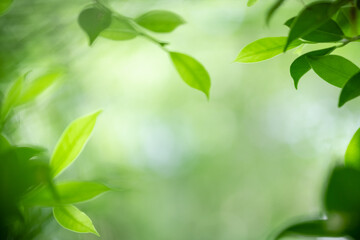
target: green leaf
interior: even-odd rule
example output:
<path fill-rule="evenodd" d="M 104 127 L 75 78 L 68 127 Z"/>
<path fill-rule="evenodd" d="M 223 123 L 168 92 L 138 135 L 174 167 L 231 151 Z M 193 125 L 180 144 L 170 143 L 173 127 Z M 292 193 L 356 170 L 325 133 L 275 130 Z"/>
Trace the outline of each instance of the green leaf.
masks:
<path fill-rule="evenodd" d="M 0 15 L 4 14 L 10 7 L 12 5 L 13 1 L 14 0 L 1 0 L 0 3 Z"/>
<path fill-rule="evenodd" d="M 269 37 L 265 38 L 259 39 L 249 44 L 243 48 L 235 60 L 236 62 L 249 63 L 262 61 L 273 57 L 282 53 L 287 40 L 287 37 Z M 289 45 L 289 49 L 299 46 L 302 42 L 299 40 L 293 42 Z"/>
<path fill-rule="evenodd" d="M 12 108 L 16 106 L 18 102 L 22 92 L 23 87 L 23 83 L 25 76 L 26 75 L 24 75 L 20 77 L 12 84 L 4 98 L 1 107 L 1 122 L 4 122 L 6 119 L 9 113 L 12 109 Z"/>
<path fill-rule="evenodd" d="M 328 55 L 326 56 L 319 56 L 321 57 L 310 56 L 307 58 L 309 63 L 317 75 L 329 83 L 335 86 L 342 88 L 345 84 L 353 75 L 359 71 L 358 67 L 350 61 L 340 56 L 334 55 Z"/>
<path fill-rule="evenodd" d="M 319 219 L 317 220 L 313 220 L 300 222 L 292 225 L 288 227 L 280 232 L 275 239 L 279 239 L 286 236 L 293 235 L 307 236 L 318 237 L 341 237 L 345 235 L 342 231 L 333 230 L 332 225 L 335 225 L 330 222 L 330 221 L 323 219 Z"/>
<path fill-rule="evenodd" d="M 301 37 L 303 39 L 308 41 L 317 42 L 336 42 L 341 40 L 344 38 L 344 34 L 340 27 L 339 26 L 334 20 L 330 19 L 329 19 L 322 25 L 313 31 Z M 295 19 L 295 17 L 290 19 L 285 23 L 286 26 L 291 27 L 291 25 Z"/>
<path fill-rule="evenodd" d="M 67 205 L 69 206 L 55 207 L 53 210 L 53 214 L 56 220 L 60 225 L 66 229 L 76 232 L 81 233 L 92 233 L 96 235 L 96 236 L 100 236 L 98 232 L 96 230 L 90 218 L 83 212 L 79 210 L 79 209 L 72 205 Z"/>
<path fill-rule="evenodd" d="M 342 29 L 344 33 L 348 36 L 356 36 L 358 31 L 360 31 L 360 18 L 358 18 L 354 19 L 354 10 L 356 10 L 352 7 L 344 7 L 340 9 L 339 10 L 335 20 Z M 360 14 L 360 11 L 355 11 L 355 14 Z"/>
<path fill-rule="evenodd" d="M 348 146 L 345 155 L 345 164 L 348 166 L 359 169 L 360 171 L 360 129 L 358 129 L 356 133 L 355 133 Z"/>
<path fill-rule="evenodd" d="M 277 0 L 272 6 L 268 12 L 266 18 L 266 22 L 269 23 L 271 19 L 274 14 L 282 5 L 285 1 L 286 0 Z"/>
<path fill-rule="evenodd" d="M 187 55 L 181 53 L 175 52 L 169 52 L 172 61 L 176 69 L 183 80 L 191 87 L 197 89 L 201 91 L 209 98 L 209 94 L 211 83 L 210 77 L 204 66 L 195 59 Z"/>
<path fill-rule="evenodd" d="M 101 36 L 112 40 L 129 40 L 134 38 L 139 35 L 135 28 L 131 25 L 127 19 L 118 17 L 113 17 L 110 26 L 103 31 L 101 32 Z"/>
<path fill-rule="evenodd" d="M 62 72 L 52 72 L 41 76 L 24 86 L 22 93 L 18 102 L 18 105 L 24 104 L 33 100 L 41 94 L 55 82 L 62 74 Z"/>
<path fill-rule="evenodd" d="M 98 111 L 89 115 L 79 118 L 71 123 L 64 132 L 61 137 L 56 146 L 50 161 L 50 165 L 52 169 L 54 178 L 59 174 L 73 162 L 81 152 L 90 136 L 91 133 L 95 125 L 97 117 L 102 111 Z"/>
<path fill-rule="evenodd" d="M 321 26 L 325 23 L 335 14 L 336 10 L 333 4 L 328 2 L 315 2 L 305 7 L 295 19 L 291 25 L 291 27 L 287 41 L 283 51 L 286 51 L 292 42 L 297 39 L 303 37 L 312 32 Z"/>
<path fill-rule="evenodd" d="M 182 17 L 172 12 L 163 10 L 155 10 L 148 12 L 136 18 L 135 21 L 141 26 L 145 28 L 154 32 L 165 33 L 173 31 L 175 29 L 181 25 L 185 23 L 185 22 Z"/>
<path fill-rule="evenodd" d="M 95 40 L 101 32 L 111 25 L 111 14 L 109 11 L 102 8 L 96 6 L 92 6 L 83 10 L 80 14 L 78 18 L 78 22 L 80 26 L 85 32 L 88 35 L 89 39 L 89 45 L 92 45 Z"/>
<path fill-rule="evenodd" d="M 105 192 L 110 190 L 108 187 L 102 184 L 94 182 L 65 182 L 63 183 L 59 183 L 54 186 L 56 192 L 49 186 L 40 188 L 28 193 L 28 195 L 24 197 L 23 204 L 29 206 L 57 206 L 65 204 L 71 204 L 86 201 L 91 199 Z"/>
<path fill-rule="evenodd" d="M 249 7 L 253 6 L 258 0 L 248 0 L 247 5 Z"/>
<path fill-rule="evenodd" d="M 347 102 L 359 96 L 360 96 L 360 72 L 359 72 L 355 74 L 346 82 L 346 83 L 342 90 L 340 95 L 339 102 L 338 106 L 340 107 L 344 105 Z"/>

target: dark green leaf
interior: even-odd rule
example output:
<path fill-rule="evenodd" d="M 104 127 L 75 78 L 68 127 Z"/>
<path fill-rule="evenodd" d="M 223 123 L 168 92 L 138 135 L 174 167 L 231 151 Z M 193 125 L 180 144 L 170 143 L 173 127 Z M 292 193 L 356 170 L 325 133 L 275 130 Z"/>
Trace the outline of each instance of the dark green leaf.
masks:
<path fill-rule="evenodd" d="M 84 31 L 85 31 L 89 38 L 89 44 L 91 45 L 102 31 L 109 27 L 111 23 L 111 13 L 108 11 L 104 9 L 99 7 L 93 6 L 94 7 L 87 8 L 82 11 L 79 16 L 78 20 L 79 24 Z"/>
<path fill-rule="evenodd" d="M 96 235 L 96 236 L 100 236 L 98 232 L 96 230 L 90 218 L 83 212 L 79 210 L 79 209 L 72 205 L 67 205 L 69 206 L 55 207 L 53 210 L 53 214 L 56 220 L 60 225 L 66 229 L 76 232 L 83 233 L 92 233 Z"/>
<path fill-rule="evenodd" d="M 348 166 L 359 169 L 360 171 L 360 129 L 358 129 L 356 133 L 354 135 L 349 144 L 345 154 L 345 164 Z"/>
<path fill-rule="evenodd" d="M 360 96 L 360 73 L 358 72 L 349 79 L 346 83 L 342 90 L 340 95 L 339 102 L 338 106 L 340 107 L 344 105 L 347 102 L 359 96 Z"/>
<path fill-rule="evenodd" d="M 4 14 L 9 8 L 13 2 L 13 0 L 1 0 L 0 3 L 0 15 Z"/>
<path fill-rule="evenodd" d="M 335 14 L 336 10 L 333 4 L 328 2 L 315 2 L 305 7 L 295 19 L 292 24 L 286 44 L 283 51 L 287 50 L 290 43 L 299 38 L 301 38 L 312 32 L 321 26 L 325 23 Z"/>
<path fill-rule="evenodd" d="M 268 37 L 266 38 L 259 39 L 249 44 L 243 48 L 235 60 L 237 62 L 248 63 L 257 62 L 269 59 L 273 57 L 282 53 L 287 40 L 287 37 Z M 291 42 L 288 48 L 290 49 L 299 46 L 302 42 L 298 40 Z"/>
<path fill-rule="evenodd" d="M 169 52 L 171 58 L 179 74 L 184 81 L 191 87 L 199 90 L 203 92 L 209 99 L 209 93 L 211 84 L 210 77 L 204 66 L 195 59 L 187 55 L 181 53 L 175 52 Z"/>
<path fill-rule="evenodd" d="M 111 25 L 103 31 L 101 32 L 101 36 L 109 39 L 116 40 L 129 40 L 135 38 L 139 34 L 136 30 L 127 19 L 118 17 L 113 17 L 112 20 Z"/>
<path fill-rule="evenodd" d="M 308 41 L 317 42 L 334 42 L 342 40 L 344 38 L 344 34 L 341 29 L 335 21 L 331 19 L 327 21 L 322 25 L 318 28 L 311 32 L 306 35 L 302 36 L 301 38 Z M 296 18 L 290 18 L 285 24 L 286 26 L 291 27 L 291 25 L 295 19 Z"/>
<path fill-rule="evenodd" d="M 154 32 L 165 33 L 173 31 L 176 28 L 181 25 L 185 23 L 185 21 L 178 15 L 172 12 L 163 10 L 153 10 L 142 15 L 135 19 L 136 22 L 141 26 L 145 28 Z"/>
<path fill-rule="evenodd" d="M 309 63 L 317 75 L 319 75 L 322 79 L 335 86 L 342 88 L 345 84 L 353 75 L 359 71 L 358 67 L 350 61 L 340 56 L 334 55 L 328 55 L 326 56 L 322 56 L 318 57 L 314 56 L 308 56 L 307 58 Z"/>

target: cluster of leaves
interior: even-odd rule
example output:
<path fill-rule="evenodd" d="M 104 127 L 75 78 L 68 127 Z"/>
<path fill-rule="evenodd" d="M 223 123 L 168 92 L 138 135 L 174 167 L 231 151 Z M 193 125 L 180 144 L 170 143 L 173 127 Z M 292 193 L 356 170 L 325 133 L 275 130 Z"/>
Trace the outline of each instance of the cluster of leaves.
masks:
<path fill-rule="evenodd" d="M 100 111 L 94 113 L 80 118 L 72 122 L 64 132 L 57 144 L 50 159 L 47 155 L 44 148 L 31 146 L 18 146 L 10 143 L 3 131 L 0 136 L 0 191 L 5 197 L 0 199 L 1 214 L 0 219 L 0 239 L 31 239 L 39 233 L 41 225 L 37 226 L 30 220 L 33 216 L 29 213 L 35 207 L 52 207 L 54 216 L 61 226 L 76 232 L 88 232 L 98 234 L 89 217 L 72 204 L 88 200 L 110 189 L 100 183 L 92 182 L 68 182 L 58 183 L 55 178 L 68 167 L 80 154 L 91 134 Z M 61 76 L 61 72 L 50 72 L 31 81 L 26 81 L 26 75 L 19 77 L 10 87 L 2 100 L 0 115 L 1 127 L 11 120 L 15 108 L 26 105 L 43 93 L 48 88 Z"/>
<path fill-rule="evenodd" d="M 236 58 L 237 62 L 249 63 L 262 61 L 273 57 L 293 48 L 306 45 L 314 45 L 322 43 L 328 43 L 333 44 L 333 46 L 305 53 L 294 60 L 290 67 L 290 72 L 296 88 L 298 87 L 299 80 L 311 69 L 321 78 L 332 85 L 341 88 L 338 106 L 341 107 L 347 102 L 359 96 L 360 96 L 360 68 L 347 59 L 339 55 L 331 54 L 337 49 L 343 47 L 350 43 L 359 41 L 360 37 L 358 34 L 359 26 L 358 10 L 354 1 L 350 0 L 339 0 L 335 1 L 324 1 L 311 3 L 303 8 L 298 15 L 286 21 L 285 25 L 291 29 L 287 37 L 269 37 L 260 39 L 244 47 Z M 277 1 L 270 14 L 285 1 Z"/>
<path fill-rule="evenodd" d="M 211 83 L 209 74 L 201 63 L 189 55 L 173 51 L 169 51 L 166 47 L 168 43 L 158 40 L 149 34 L 149 32 L 160 33 L 170 33 L 185 22 L 182 17 L 172 12 L 163 10 L 155 10 L 147 12 L 135 18 L 127 17 L 105 6 L 99 2 L 86 7 L 80 14 L 78 18 L 79 24 L 88 36 L 90 46 L 99 37 L 117 41 L 130 40 L 139 36 L 143 37 L 160 46 L 168 54 L 180 76 L 186 84 L 193 88 L 201 91 L 209 98 L 210 87 Z"/>
<path fill-rule="evenodd" d="M 259 39 L 243 48 L 235 61 L 246 63 L 257 62 L 271 58 L 288 50 L 301 46 L 310 44 L 316 46 L 320 43 L 329 43 L 333 46 L 305 53 L 294 60 L 290 67 L 290 73 L 296 89 L 302 76 L 312 69 L 319 77 L 332 85 L 341 88 L 338 106 L 342 106 L 349 101 L 360 96 L 360 68 L 342 56 L 331 54 L 337 49 L 343 47 L 352 42 L 357 42 L 360 38 L 358 34 L 360 18 L 358 16 L 360 0 L 337 0 L 335 1 L 324 1 L 314 2 L 304 7 L 298 15 L 286 21 L 285 25 L 290 28 L 288 37 L 272 37 Z M 321 237 L 342 237 L 354 239 L 360 239 L 360 190 L 356 187 L 360 182 L 360 128 L 355 134 L 348 147 L 345 156 L 345 165 L 340 165 L 334 168 L 328 180 L 323 198 L 324 211 L 322 216 L 292 224 L 273 237 L 277 239 L 290 235 Z M 267 20 L 269 20 L 275 11 L 283 4 L 285 0 L 277 0 L 268 13 Z M 248 6 L 255 4 L 255 0 L 248 0 Z"/>

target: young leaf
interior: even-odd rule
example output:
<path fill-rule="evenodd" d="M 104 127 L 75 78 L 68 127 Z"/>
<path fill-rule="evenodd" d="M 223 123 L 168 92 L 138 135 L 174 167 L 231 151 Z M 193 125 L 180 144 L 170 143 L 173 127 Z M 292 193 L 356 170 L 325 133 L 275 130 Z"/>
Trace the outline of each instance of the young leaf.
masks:
<path fill-rule="evenodd" d="M 348 166 L 359 169 L 360 171 L 360 129 L 358 129 L 356 133 L 355 133 L 348 146 L 345 155 L 345 164 Z"/>
<path fill-rule="evenodd" d="M 54 83 L 62 74 L 61 72 L 52 72 L 41 76 L 38 78 L 34 80 L 29 84 L 26 86 L 24 86 L 22 93 L 18 102 L 18 105 L 24 104 L 33 100 L 42 93 Z"/>
<path fill-rule="evenodd" d="M 259 39 L 249 44 L 243 48 L 235 60 L 236 62 L 249 63 L 262 61 L 273 57 L 282 53 L 287 40 L 287 37 L 269 37 L 265 38 Z M 288 48 L 290 49 L 298 46 L 302 43 L 299 39 L 291 43 Z"/>
<path fill-rule="evenodd" d="M 344 105 L 347 102 L 359 96 L 360 96 L 360 72 L 354 74 L 346 83 L 341 92 L 340 95 L 338 106 L 340 107 Z"/>
<path fill-rule="evenodd" d="M 96 235 L 96 236 L 100 236 L 98 232 L 96 230 L 90 218 L 83 212 L 79 210 L 79 209 L 72 205 L 56 207 L 53 210 L 53 214 L 56 220 L 60 225 L 66 229 L 76 232 L 83 233 L 92 233 Z"/>
<path fill-rule="evenodd" d="M 289 47 L 290 43 L 297 39 L 305 36 L 318 28 L 328 21 L 332 16 L 335 12 L 334 5 L 328 2 L 316 2 L 305 7 L 295 19 L 291 25 L 291 27 L 287 41 L 283 51 L 286 51 Z"/>
<path fill-rule="evenodd" d="M 24 75 L 20 77 L 12 84 L 4 98 L 2 102 L 1 109 L 1 111 L 0 122 L 4 122 L 12 108 L 16 106 L 18 102 L 22 92 L 23 86 L 23 81 L 25 77 L 25 75 Z"/>
<path fill-rule="evenodd" d="M 13 0 L 1 0 L 0 3 L 0 15 L 4 14 L 9 8 L 13 2 Z"/>
<path fill-rule="evenodd" d="M 113 17 L 111 23 L 109 27 L 102 31 L 100 35 L 105 38 L 107 38 L 113 40 L 129 40 L 134 38 L 139 34 L 129 22 L 129 21 L 123 18 L 117 17 Z"/>
<path fill-rule="evenodd" d="M 329 19 L 322 25 L 316 29 L 300 38 L 308 41 L 317 42 L 334 42 L 342 40 L 344 38 L 344 34 L 340 27 L 339 26 L 334 20 L 330 19 Z M 294 17 L 285 22 L 285 26 L 291 27 L 292 24 L 295 19 L 295 17 Z"/>
<path fill-rule="evenodd" d="M 257 1 L 258 0 L 248 0 L 247 5 L 249 7 L 253 6 Z"/>
<path fill-rule="evenodd" d="M 165 33 L 173 31 L 175 29 L 181 25 L 185 23 L 185 22 L 182 17 L 172 12 L 163 10 L 155 10 L 148 12 L 136 18 L 135 21 L 141 26 L 145 28 L 154 32 Z"/>
<path fill-rule="evenodd" d="M 335 86 L 342 88 L 345 84 L 353 75 L 359 71 L 358 67 L 350 61 L 340 56 L 334 55 L 326 55 L 328 56 L 314 57 L 308 56 L 308 61 L 311 66 L 317 75 L 318 75 L 323 79 L 329 83 Z"/>
<path fill-rule="evenodd" d="M 65 204 L 71 204 L 86 201 L 91 199 L 105 192 L 110 190 L 108 187 L 102 184 L 94 182 L 66 182 L 64 183 L 56 184 L 55 187 L 57 196 L 54 196 L 54 193 L 50 187 L 45 187 L 31 191 L 28 195 L 24 197 L 23 204 L 29 206 L 57 206 Z"/>
<path fill-rule="evenodd" d="M 85 31 L 89 38 L 89 45 L 92 45 L 95 40 L 101 32 L 107 28 L 111 23 L 111 14 L 109 11 L 96 6 L 92 6 L 92 7 L 84 9 L 80 14 L 78 18 L 78 22 L 82 29 Z"/>
<path fill-rule="evenodd" d="M 191 87 L 197 89 L 201 91 L 209 98 L 209 94 L 211 82 L 210 77 L 204 66 L 195 59 L 187 55 L 181 53 L 175 52 L 169 52 L 172 61 L 176 69 L 183 80 Z"/>
<path fill-rule="evenodd" d="M 59 174 L 73 162 L 81 152 L 90 136 L 91 133 L 95 125 L 97 117 L 102 111 L 98 111 L 89 115 L 79 118 L 71 123 L 64 132 L 61 137 L 56 146 L 50 161 L 50 166 L 53 172 L 53 177 L 55 177 Z"/>

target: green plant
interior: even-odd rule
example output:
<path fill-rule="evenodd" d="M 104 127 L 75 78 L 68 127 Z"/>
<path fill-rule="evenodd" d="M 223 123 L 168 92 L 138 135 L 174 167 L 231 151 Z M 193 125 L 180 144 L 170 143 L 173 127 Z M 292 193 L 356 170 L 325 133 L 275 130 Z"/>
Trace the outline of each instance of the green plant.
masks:
<path fill-rule="evenodd" d="M 360 96 L 360 69 L 352 62 L 341 56 L 332 53 L 338 49 L 359 41 L 360 37 L 359 32 L 359 12 L 360 0 L 338 0 L 334 1 L 317 1 L 307 5 L 294 17 L 286 21 L 285 25 L 290 28 L 288 37 L 273 37 L 260 39 L 244 47 L 239 54 L 235 61 L 246 63 L 257 62 L 268 59 L 296 47 L 310 45 L 315 47 L 322 43 L 330 43 L 332 47 L 321 48 L 314 51 L 306 52 L 294 60 L 290 67 L 290 74 L 293 79 L 295 88 L 298 88 L 299 80 L 311 69 L 321 78 L 332 85 L 341 89 L 338 104 L 339 108 L 349 101 Z M 360 130 L 358 130 L 351 141 L 345 155 L 345 165 L 336 166 L 330 175 L 323 198 L 323 212 L 319 217 L 291 224 L 273 238 L 277 239 L 289 235 L 311 236 L 318 237 L 344 237 L 354 239 L 360 239 L 360 192 L 357 186 L 360 182 Z M 267 20 L 268 22 L 274 13 L 285 1 L 277 0 L 268 13 Z M 249 1 L 248 5 L 252 5 L 256 1 Z"/>

